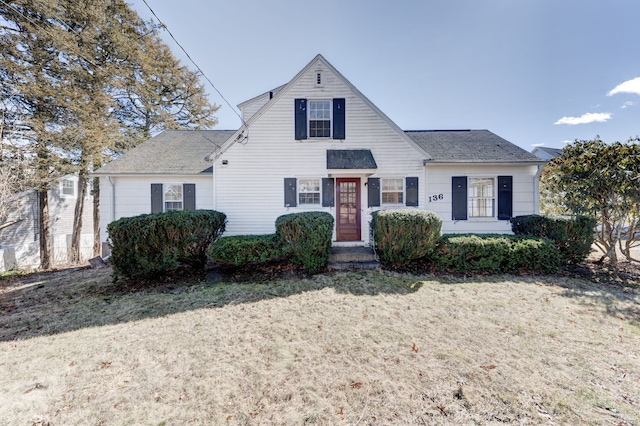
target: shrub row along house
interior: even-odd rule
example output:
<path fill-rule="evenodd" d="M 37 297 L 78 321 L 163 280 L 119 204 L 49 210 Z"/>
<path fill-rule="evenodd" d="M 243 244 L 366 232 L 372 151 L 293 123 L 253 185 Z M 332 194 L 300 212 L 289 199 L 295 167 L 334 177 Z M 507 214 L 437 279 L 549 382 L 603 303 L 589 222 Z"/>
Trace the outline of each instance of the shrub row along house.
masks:
<path fill-rule="evenodd" d="M 283 214 L 313 210 L 330 212 L 335 218 L 334 245 L 368 245 L 371 239 L 369 223 L 374 210 L 398 207 L 433 211 L 443 219 L 443 233 L 511 233 L 509 217 L 538 212 L 538 182 L 544 161 L 487 130 L 403 131 L 319 54 L 288 83 L 240 104 L 244 123 L 237 131 L 165 131 L 96 171 L 101 180 L 102 231 L 112 221 L 128 216 L 179 209 L 213 209 L 226 213 L 228 220 L 226 235 L 274 233 L 274 219 Z"/>

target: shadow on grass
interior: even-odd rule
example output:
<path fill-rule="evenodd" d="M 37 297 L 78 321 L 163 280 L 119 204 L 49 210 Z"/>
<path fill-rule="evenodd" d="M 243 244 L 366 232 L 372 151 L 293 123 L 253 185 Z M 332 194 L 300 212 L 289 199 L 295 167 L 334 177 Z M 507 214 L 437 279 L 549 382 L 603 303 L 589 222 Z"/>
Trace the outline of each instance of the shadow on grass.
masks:
<path fill-rule="evenodd" d="M 20 277 L 0 282 L 0 341 L 10 341 L 57 334 L 97 326 L 103 326 L 160 317 L 193 310 L 256 302 L 330 288 L 337 292 L 359 296 L 371 296 L 381 294 L 393 294 L 402 295 L 416 292 L 422 285 L 419 278 L 371 271 L 359 272 L 332 272 L 311 276 L 306 276 L 294 271 L 281 272 L 276 276 L 250 274 L 240 277 L 218 272 L 209 273 L 205 279 L 165 281 L 140 287 L 124 283 L 112 283 L 110 267 L 97 270 L 83 269 Z"/>
<path fill-rule="evenodd" d="M 559 280 L 556 284 L 565 289 L 562 296 L 574 299 L 579 303 L 587 305 L 594 304 L 603 304 L 607 314 L 640 325 L 640 265 L 631 263 L 622 262 L 615 268 L 599 265 L 589 261 L 574 267 L 564 274 L 569 278 L 579 278 L 579 280 L 573 279 Z"/>

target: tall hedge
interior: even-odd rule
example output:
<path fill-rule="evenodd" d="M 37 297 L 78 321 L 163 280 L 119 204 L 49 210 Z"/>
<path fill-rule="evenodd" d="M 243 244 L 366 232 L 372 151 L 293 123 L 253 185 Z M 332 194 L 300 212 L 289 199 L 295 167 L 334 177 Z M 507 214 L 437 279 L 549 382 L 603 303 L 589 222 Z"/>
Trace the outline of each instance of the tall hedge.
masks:
<path fill-rule="evenodd" d="M 557 247 L 554 242 L 546 238 L 493 234 L 460 234 L 442 236 L 437 252 L 431 259 L 440 271 L 464 273 L 504 273 L 525 271 L 546 272 L 556 272 L 560 264 L 560 258 Z"/>
<path fill-rule="evenodd" d="M 511 220 L 513 234 L 548 238 L 555 242 L 559 250 L 563 264 L 577 264 L 585 260 L 591 251 L 592 246 L 595 240 L 595 233 L 596 219 L 591 217 L 579 215 L 577 216 L 557 216 L 526 215 L 514 217 Z"/>
<path fill-rule="evenodd" d="M 418 210 L 394 209 L 396 210 L 381 210 L 373 212 L 371 225 L 373 231 L 374 247 L 383 266 L 388 267 L 400 267 L 408 265 L 414 260 L 425 257 L 434 252 L 441 232 L 442 221 L 434 212 Z"/>
<path fill-rule="evenodd" d="M 327 268 L 331 248 L 334 220 L 333 216 L 326 212 L 304 212 L 284 215 L 277 218 L 275 223 L 277 235 L 290 246 L 292 253 L 292 262 L 301 266 L 309 273 L 317 273 Z"/>
<path fill-rule="evenodd" d="M 209 247 L 225 230 L 226 216 L 220 212 L 209 210 L 196 210 L 194 211 L 174 211 L 123 218 L 108 224 L 108 229 L 111 251 L 111 262 L 113 266 L 115 280 L 121 277 L 129 280 L 140 279 L 152 279 L 182 269 L 192 272 L 203 272 L 207 259 L 206 254 Z"/>

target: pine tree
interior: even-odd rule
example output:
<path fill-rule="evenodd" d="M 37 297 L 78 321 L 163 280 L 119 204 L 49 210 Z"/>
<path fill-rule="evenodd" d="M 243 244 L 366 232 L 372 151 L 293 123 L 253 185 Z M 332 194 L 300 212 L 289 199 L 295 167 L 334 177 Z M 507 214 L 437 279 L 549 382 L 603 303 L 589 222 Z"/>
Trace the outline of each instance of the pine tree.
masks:
<path fill-rule="evenodd" d="M 74 171 L 79 175 L 78 195 L 75 210 L 70 261 L 78 261 L 85 196 L 91 172 L 109 160 L 110 156 L 134 146 L 161 130 L 171 128 L 206 128 L 216 124 L 214 114 L 218 107 L 210 104 L 197 75 L 180 64 L 160 38 L 153 24 L 143 21 L 123 0 L 17 0 L 0 3 L 0 45 L 7 48 L 0 52 L 1 98 L 26 113 L 16 137 L 24 142 L 21 146 L 24 156 L 31 158 L 40 201 L 41 268 L 50 268 L 51 262 L 47 191 L 58 176 Z M 99 183 L 94 178 L 94 255 L 99 252 Z"/>

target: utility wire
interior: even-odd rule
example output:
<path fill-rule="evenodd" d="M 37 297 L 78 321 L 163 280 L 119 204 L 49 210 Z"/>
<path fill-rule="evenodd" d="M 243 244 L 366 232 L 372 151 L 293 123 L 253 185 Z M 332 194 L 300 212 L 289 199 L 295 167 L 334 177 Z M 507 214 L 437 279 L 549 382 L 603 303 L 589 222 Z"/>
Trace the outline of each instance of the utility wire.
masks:
<path fill-rule="evenodd" d="M 142 0 L 147 7 L 163 28 L 170 36 L 191 62 L 195 66 L 198 71 L 231 109 L 239 118 L 245 127 L 249 127 L 246 122 L 231 104 L 227 100 L 192 58 L 186 50 L 178 41 L 171 32 L 167 26 L 158 16 L 150 6 L 146 0 Z"/>

